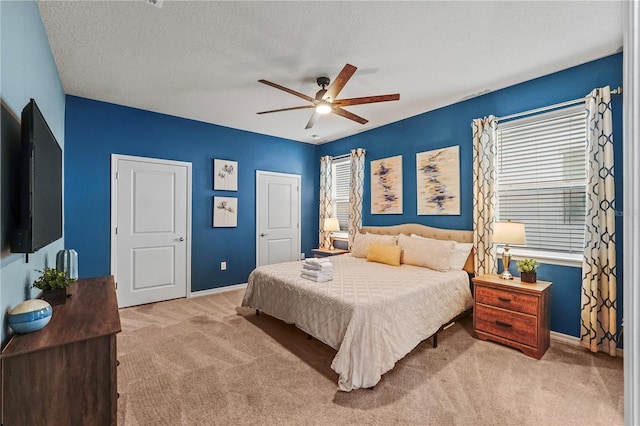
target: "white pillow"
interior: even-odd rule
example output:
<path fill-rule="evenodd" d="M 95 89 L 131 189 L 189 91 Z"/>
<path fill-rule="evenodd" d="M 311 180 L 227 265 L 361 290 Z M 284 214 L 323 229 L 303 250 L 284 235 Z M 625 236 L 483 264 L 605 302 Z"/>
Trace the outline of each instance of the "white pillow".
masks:
<path fill-rule="evenodd" d="M 463 269 L 470 252 L 473 246 L 473 243 L 464 243 L 454 242 L 454 249 L 451 256 L 450 265 L 450 270 L 461 270 Z M 421 239 L 429 239 L 416 234 L 411 234 L 411 237 Z"/>
<path fill-rule="evenodd" d="M 455 242 L 454 249 L 451 257 L 450 264 L 450 270 L 461 270 L 463 269 L 470 252 L 473 246 L 473 243 L 463 243 Z"/>
<path fill-rule="evenodd" d="M 354 242 L 352 246 L 351 253 L 354 257 L 367 258 L 370 244 L 392 245 L 396 245 L 397 241 L 397 236 L 393 235 L 388 235 L 366 234 L 356 233 L 354 237 Z"/>
<path fill-rule="evenodd" d="M 424 238 L 413 238 L 400 233 L 398 243 L 403 248 L 403 263 L 413 265 L 426 267 L 438 271 L 445 272 L 450 269 L 450 262 L 455 243 L 452 241 L 439 240 Z"/>

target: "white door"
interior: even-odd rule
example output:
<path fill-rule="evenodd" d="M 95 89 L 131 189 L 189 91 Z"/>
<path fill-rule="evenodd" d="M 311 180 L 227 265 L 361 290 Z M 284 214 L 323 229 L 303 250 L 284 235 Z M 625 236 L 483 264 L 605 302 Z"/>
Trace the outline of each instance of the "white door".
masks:
<path fill-rule="evenodd" d="M 257 171 L 257 192 L 256 196 L 257 214 L 257 223 L 256 227 L 257 233 L 257 253 L 256 262 L 257 266 L 296 260 L 300 259 L 300 191 L 300 176 L 280 173 Z"/>
<path fill-rule="evenodd" d="M 191 196 L 191 163 L 117 155 L 112 156 L 112 220 L 111 269 L 116 281 L 119 306 L 124 307 L 177 298 L 186 297 L 190 282 Z"/>

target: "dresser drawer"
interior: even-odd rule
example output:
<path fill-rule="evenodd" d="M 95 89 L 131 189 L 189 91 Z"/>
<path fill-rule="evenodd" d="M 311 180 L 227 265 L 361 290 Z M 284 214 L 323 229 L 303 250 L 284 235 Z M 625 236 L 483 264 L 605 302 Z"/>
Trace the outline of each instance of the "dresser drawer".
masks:
<path fill-rule="evenodd" d="M 538 297 L 532 295 L 519 293 L 483 286 L 475 286 L 474 296 L 477 303 L 499 307 L 506 309 L 533 315 L 537 315 L 538 301 Z"/>
<path fill-rule="evenodd" d="M 524 344 L 533 347 L 537 347 L 537 318 L 533 316 L 492 307 L 479 304 L 475 304 L 475 326 L 476 330 L 485 332 Z"/>

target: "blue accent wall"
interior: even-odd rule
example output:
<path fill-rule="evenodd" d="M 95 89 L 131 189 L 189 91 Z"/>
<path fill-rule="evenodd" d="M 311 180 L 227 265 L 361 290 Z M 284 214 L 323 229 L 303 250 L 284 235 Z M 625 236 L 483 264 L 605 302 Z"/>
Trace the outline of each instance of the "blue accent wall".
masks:
<path fill-rule="evenodd" d="M 2 101 L 13 114 L 19 118 L 22 110 L 31 98 L 35 99 L 55 137 L 64 152 L 65 139 L 64 130 L 65 102 L 64 93 L 36 1 L 0 1 L 0 36 L 1 46 L 0 95 Z M 0 262 L 0 308 L 1 314 L 0 341 L 4 346 L 9 335 L 6 313 L 22 301 L 36 296 L 39 291 L 32 289 L 31 285 L 43 268 L 55 266 L 55 257 L 58 250 L 64 248 L 64 233 L 63 238 L 50 244 L 27 257 L 23 254 L 4 254 Z M 14 185 L 14 183 L 3 180 L 2 185 Z M 8 154 L 2 151 L 2 156 Z M 3 173 L 3 179 L 7 179 Z"/>
<path fill-rule="evenodd" d="M 390 225 L 409 222 L 421 223 L 429 226 L 471 230 L 473 218 L 472 203 L 472 142 L 471 123 L 473 119 L 490 115 L 504 116 L 584 97 L 595 88 L 609 85 L 613 88 L 622 85 L 622 52 L 578 66 L 441 108 L 407 119 L 320 146 L 319 155 L 330 155 L 335 156 L 347 153 L 351 148 L 361 147 L 366 149 L 365 186 L 364 190 L 363 225 Z M 416 153 L 456 145 L 460 145 L 461 214 L 453 216 L 418 216 L 416 201 Z M 580 268 L 543 264 L 539 271 L 539 279 L 554 282 L 551 293 L 551 330 L 573 336 L 579 336 L 581 272 Z M 370 161 L 403 154 L 403 214 L 391 215 L 372 215 L 370 209 Z M 614 128 L 616 176 L 616 205 L 621 210 L 623 205 L 622 196 L 622 97 L 614 95 L 612 100 Z M 619 212 L 616 223 L 618 250 L 618 311 L 619 323 L 622 316 L 622 264 L 623 242 L 622 237 L 623 215 Z"/>
<path fill-rule="evenodd" d="M 301 225 L 302 249 L 308 256 L 316 243 L 318 223 L 317 192 L 319 170 L 317 146 L 171 116 L 67 95 L 66 104 L 66 142 L 65 159 L 67 166 L 65 173 L 65 231 L 67 246 L 76 250 L 79 257 L 79 275 L 84 277 L 110 274 L 110 205 L 111 153 L 192 162 L 192 239 L 191 290 L 196 291 L 247 282 L 248 276 L 255 266 L 256 204 L 256 170 L 271 171 L 301 175 Z M 212 228 L 213 195 L 238 197 L 238 226 L 234 228 Z M 215 158 L 238 161 L 238 192 L 213 191 L 213 162 Z M 227 271 L 220 271 L 220 261 L 227 261 Z"/>

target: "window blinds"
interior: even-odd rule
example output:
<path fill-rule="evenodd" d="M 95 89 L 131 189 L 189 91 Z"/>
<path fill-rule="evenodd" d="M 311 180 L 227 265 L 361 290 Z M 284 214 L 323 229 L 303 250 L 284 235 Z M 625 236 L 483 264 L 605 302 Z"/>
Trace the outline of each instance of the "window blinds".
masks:
<path fill-rule="evenodd" d="M 497 221 L 511 220 L 525 223 L 527 248 L 569 253 L 581 253 L 583 249 L 584 228 L 586 200 L 586 112 L 583 105 L 572 107 L 521 119 L 498 125 L 497 170 Z"/>
<path fill-rule="evenodd" d="M 349 204 L 350 170 L 350 159 L 348 158 L 334 160 L 332 164 L 333 169 L 332 174 L 333 182 L 332 186 L 333 190 L 332 196 L 334 204 L 334 214 L 338 219 L 340 226 L 340 230 L 344 232 L 348 232 Z"/>

